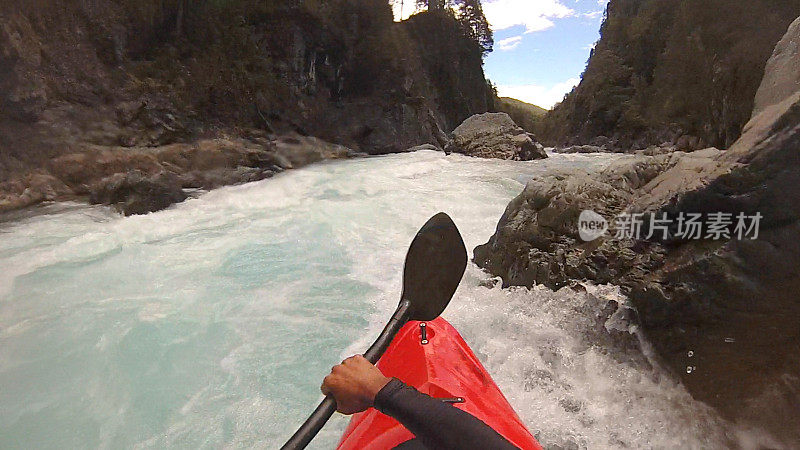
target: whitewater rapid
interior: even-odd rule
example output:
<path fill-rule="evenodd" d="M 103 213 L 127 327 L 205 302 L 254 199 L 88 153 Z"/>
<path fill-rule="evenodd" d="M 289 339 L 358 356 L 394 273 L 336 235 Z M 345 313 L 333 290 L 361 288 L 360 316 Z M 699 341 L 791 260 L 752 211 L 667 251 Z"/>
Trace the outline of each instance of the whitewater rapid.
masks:
<path fill-rule="evenodd" d="M 158 213 L 124 218 L 107 208 L 60 203 L 0 224 L 0 448 L 204 448 L 279 447 L 320 400 L 319 384 L 332 366 L 346 356 L 364 350 L 398 303 L 404 253 L 418 228 L 433 214 L 444 210 L 454 218 L 469 250 L 489 239 L 508 201 L 520 192 L 527 180 L 557 165 L 604 165 L 617 155 L 554 155 L 548 160 L 521 163 L 474 159 L 432 152 L 406 154 L 319 164 L 255 183 L 214 190 Z M 607 301 L 625 302 L 613 286 L 589 287 L 587 292 L 489 288 L 480 286 L 489 276 L 471 264 L 445 316 L 460 330 L 532 432 L 548 448 L 711 448 L 729 445 L 728 426 L 658 370 L 600 339 L 600 327 L 636 331 L 623 317 L 603 317 Z M 348 419 L 337 415 L 314 442 L 311 448 L 333 448 Z"/>

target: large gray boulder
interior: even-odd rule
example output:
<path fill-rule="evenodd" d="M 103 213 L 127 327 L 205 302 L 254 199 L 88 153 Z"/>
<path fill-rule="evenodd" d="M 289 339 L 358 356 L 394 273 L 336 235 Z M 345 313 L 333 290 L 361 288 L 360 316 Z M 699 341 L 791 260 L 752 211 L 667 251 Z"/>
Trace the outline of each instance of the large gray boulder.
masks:
<path fill-rule="evenodd" d="M 507 113 L 486 113 L 472 116 L 466 120 L 453 131 L 453 139 L 446 148 L 447 151 L 454 152 L 476 157 L 526 161 L 530 160 L 548 158 L 542 145 L 537 142 L 513 121 Z"/>
<path fill-rule="evenodd" d="M 634 272 L 641 276 L 643 268 L 653 266 L 649 260 L 659 255 L 638 255 L 630 249 L 632 241 L 621 245 L 606 242 L 604 237 L 592 242 L 585 242 L 579 237 L 578 221 L 582 211 L 591 210 L 608 220 L 620 213 L 637 198 L 641 188 L 681 159 L 679 155 L 624 155 L 606 165 L 564 168 L 533 179 L 526 186 L 522 193 L 509 204 L 499 222 L 495 235 L 485 244 L 474 248 L 474 259 L 477 265 L 502 278 L 504 286 L 540 284 L 556 289 L 566 286 L 573 280 L 591 280 L 600 284 L 611 283 Z"/>
<path fill-rule="evenodd" d="M 764 77 L 755 98 L 753 118 L 769 107 L 780 103 L 800 89 L 800 16 L 790 26 L 787 32 L 777 45 L 771 57 L 767 63 Z"/>

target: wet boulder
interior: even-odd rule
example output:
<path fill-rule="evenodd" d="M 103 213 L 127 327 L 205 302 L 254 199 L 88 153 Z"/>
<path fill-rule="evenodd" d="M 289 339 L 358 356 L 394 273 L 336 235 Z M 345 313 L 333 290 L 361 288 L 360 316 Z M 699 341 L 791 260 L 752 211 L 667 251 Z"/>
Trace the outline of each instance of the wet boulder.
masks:
<path fill-rule="evenodd" d="M 142 172 L 134 170 L 124 173 L 118 173 L 102 179 L 91 188 L 90 197 L 91 203 L 98 204 L 113 205 L 125 215 L 145 214 L 162 210 L 175 203 L 181 202 L 187 198 L 182 188 L 181 180 L 176 174 L 169 172 L 163 172 L 153 175 L 147 175 Z"/>
<path fill-rule="evenodd" d="M 331 159 L 340 159 L 345 158 L 351 155 L 352 151 L 348 148 L 341 145 L 331 143 L 315 137 L 303 136 L 295 133 L 279 136 L 274 142 L 274 149 L 275 157 L 281 167 L 289 169 L 292 168 L 297 168 L 320 161 Z"/>

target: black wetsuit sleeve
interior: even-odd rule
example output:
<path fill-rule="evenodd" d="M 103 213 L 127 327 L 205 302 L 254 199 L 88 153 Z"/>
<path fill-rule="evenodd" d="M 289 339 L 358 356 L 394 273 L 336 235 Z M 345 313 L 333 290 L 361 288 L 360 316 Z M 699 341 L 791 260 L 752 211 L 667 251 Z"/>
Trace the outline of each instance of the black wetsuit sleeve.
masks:
<path fill-rule="evenodd" d="M 509 450 L 517 448 L 485 423 L 472 415 L 455 407 L 451 404 L 433 398 L 393 378 L 376 396 L 374 404 L 375 408 L 399 421 L 429 449 L 459 450 L 464 449 L 488 449 Z"/>

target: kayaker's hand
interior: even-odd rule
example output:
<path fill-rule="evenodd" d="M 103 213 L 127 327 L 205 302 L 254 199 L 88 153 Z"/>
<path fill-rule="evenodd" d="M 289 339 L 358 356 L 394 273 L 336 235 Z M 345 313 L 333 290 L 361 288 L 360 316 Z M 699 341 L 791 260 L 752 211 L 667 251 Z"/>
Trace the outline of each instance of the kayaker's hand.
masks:
<path fill-rule="evenodd" d="M 380 370 L 359 354 L 344 360 L 341 364 L 333 367 L 330 374 L 325 377 L 321 389 L 324 395 L 332 395 L 337 402 L 337 409 L 340 413 L 348 415 L 364 411 L 373 406 L 374 400 L 378 392 L 391 380 L 382 374 Z"/>

